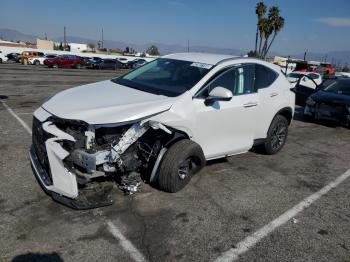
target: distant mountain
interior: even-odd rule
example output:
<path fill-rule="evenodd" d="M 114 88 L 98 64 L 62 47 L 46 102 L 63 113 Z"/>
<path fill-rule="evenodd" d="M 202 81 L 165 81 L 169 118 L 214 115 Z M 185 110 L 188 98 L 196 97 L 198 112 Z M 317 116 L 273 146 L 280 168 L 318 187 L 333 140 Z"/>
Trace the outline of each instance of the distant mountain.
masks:
<path fill-rule="evenodd" d="M 16 41 L 31 42 L 35 42 L 38 37 L 33 35 L 25 34 L 22 33 L 16 30 L 8 29 L 0 29 L 0 39 L 1 39 L 9 41 Z"/>
<path fill-rule="evenodd" d="M 187 52 L 187 47 L 179 45 L 175 45 L 159 43 L 149 43 L 141 45 L 134 44 L 121 41 L 108 40 L 104 40 L 104 47 L 109 48 L 119 48 L 123 50 L 127 47 L 131 47 L 132 48 L 139 51 L 145 51 L 152 45 L 157 46 L 159 50 L 163 55 L 176 52 Z M 241 50 L 236 49 L 224 48 L 220 48 L 204 46 L 190 46 L 190 51 L 197 52 L 221 53 L 224 54 L 239 55 L 246 54 L 246 52 Z M 67 36 L 67 41 L 77 43 L 97 43 L 97 40 L 80 37 L 74 36 Z M 64 41 L 62 36 L 53 38 L 54 41 L 60 42 Z"/>
<path fill-rule="evenodd" d="M 135 44 L 121 41 L 108 40 L 104 40 L 104 47 L 109 48 L 118 48 L 124 50 L 127 46 L 132 48 L 138 51 L 146 51 L 152 44 L 157 46 L 162 55 L 177 52 L 187 52 L 187 47 L 185 46 L 159 43 L 148 43 L 140 45 Z M 323 61 L 325 57 L 327 57 L 327 61 L 336 63 L 340 62 L 342 64 L 346 63 L 350 64 L 350 50 L 348 51 L 332 51 L 325 53 L 313 53 L 311 52 L 307 53 L 307 60 Z M 190 51 L 197 52 L 202 52 L 217 53 L 235 55 L 242 55 L 246 54 L 248 50 L 242 50 L 231 48 L 224 48 L 205 46 L 197 46 L 190 46 Z M 10 29 L 0 29 L 0 39 L 6 40 L 21 41 L 27 41 L 34 42 L 39 36 L 24 34 L 18 31 Z M 67 41 L 77 43 L 85 43 L 87 44 L 92 43 L 96 44 L 98 40 L 94 39 L 85 38 L 76 36 L 67 36 Z M 51 40 L 58 42 L 63 42 L 63 36 L 59 37 L 55 37 Z M 290 57 L 303 59 L 304 54 L 295 54 Z M 269 55 L 272 56 L 279 55 L 283 55 L 283 52 L 270 52 Z"/>

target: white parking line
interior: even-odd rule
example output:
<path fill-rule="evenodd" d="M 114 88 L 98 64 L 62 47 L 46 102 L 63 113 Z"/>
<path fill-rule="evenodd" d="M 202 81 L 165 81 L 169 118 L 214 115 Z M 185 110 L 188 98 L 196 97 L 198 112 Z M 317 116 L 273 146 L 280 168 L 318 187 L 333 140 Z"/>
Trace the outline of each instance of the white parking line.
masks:
<path fill-rule="evenodd" d="M 121 232 L 112 222 L 106 219 L 105 221 L 108 227 L 109 232 L 117 239 L 124 250 L 129 253 L 130 257 L 137 262 L 143 262 L 147 261 L 140 251 L 139 252 L 136 248 Z M 23 127 L 29 134 L 30 135 L 32 135 L 32 132 L 28 125 L 7 105 L 4 101 L 0 99 L 0 101 L 7 110 Z"/>
<path fill-rule="evenodd" d="M 32 132 L 28 125 L 9 107 L 4 101 L 0 99 L 0 101 L 9 113 L 19 122 L 30 135 L 32 135 Z"/>
<path fill-rule="evenodd" d="M 326 194 L 332 189 L 339 185 L 350 176 L 350 169 L 343 174 L 338 177 L 332 182 L 327 185 L 317 192 L 307 197 L 302 201 L 284 213 L 280 216 L 264 226 L 251 235 L 247 237 L 237 244 L 236 243 L 235 248 L 232 248 L 225 252 L 219 257 L 214 262 L 234 261 L 238 259 L 240 255 L 241 255 L 248 251 L 252 248 L 265 237 L 272 232 L 287 222 L 308 207 L 314 202 Z"/>

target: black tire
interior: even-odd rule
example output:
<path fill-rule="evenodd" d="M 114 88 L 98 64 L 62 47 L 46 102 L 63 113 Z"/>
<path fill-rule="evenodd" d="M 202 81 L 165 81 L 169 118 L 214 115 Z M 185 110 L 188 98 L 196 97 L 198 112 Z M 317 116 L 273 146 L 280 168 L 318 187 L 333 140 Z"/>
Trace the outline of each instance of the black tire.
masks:
<path fill-rule="evenodd" d="M 58 68 L 58 64 L 57 63 L 53 63 L 55 64 L 52 64 L 52 68 Z"/>
<path fill-rule="evenodd" d="M 35 60 L 34 63 L 34 65 L 38 66 L 39 64 L 40 66 L 40 61 L 39 60 Z"/>
<path fill-rule="evenodd" d="M 194 142 L 188 139 L 184 139 L 177 142 L 172 145 L 165 154 L 162 160 L 158 169 L 157 185 L 160 190 L 167 192 L 174 193 L 179 191 L 187 185 L 191 179 L 192 176 L 204 167 L 206 161 L 202 150 L 200 146 Z"/>
<path fill-rule="evenodd" d="M 274 119 L 273 119 L 268 131 L 266 140 L 265 141 L 264 146 L 264 150 L 266 154 L 271 155 L 275 154 L 280 151 L 283 147 L 286 141 L 288 134 L 288 125 L 289 127 L 288 121 L 284 116 L 280 115 L 276 115 Z"/>
<path fill-rule="evenodd" d="M 77 69 L 81 69 L 82 65 L 81 67 L 81 64 L 77 63 L 75 67 Z"/>
<path fill-rule="evenodd" d="M 3 62 L 3 61 L 0 57 L 0 64 L 4 63 Z"/>

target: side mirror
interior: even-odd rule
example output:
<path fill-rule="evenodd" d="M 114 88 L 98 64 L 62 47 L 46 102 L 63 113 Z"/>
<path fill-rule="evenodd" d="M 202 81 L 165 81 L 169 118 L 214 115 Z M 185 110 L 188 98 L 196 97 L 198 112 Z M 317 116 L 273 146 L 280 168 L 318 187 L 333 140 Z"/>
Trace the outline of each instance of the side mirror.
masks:
<path fill-rule="evenodd" d="M 218 87 L 213 88 L 210 92 L 208 97 L 206 98 L 204 103 L 208 106 L 213 104 L 216 101 L 229 101 L 232 99 L 233 95 L 231 91 L 226 88 L 218 86 Z"/>

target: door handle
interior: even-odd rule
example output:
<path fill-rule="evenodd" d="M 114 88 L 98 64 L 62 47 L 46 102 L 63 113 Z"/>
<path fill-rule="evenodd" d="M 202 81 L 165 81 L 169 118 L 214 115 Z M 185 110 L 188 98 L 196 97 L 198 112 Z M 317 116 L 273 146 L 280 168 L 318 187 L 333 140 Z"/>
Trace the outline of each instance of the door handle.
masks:
<path fill-rule="evenodd" d="M 270 97 L 273 97 L 278 96 L 278 93 L 274 92 L 270 94 Z"/>
<path fill-rule="evenodd" d="M 256 102 L 249 102 L 242 105 L 246 108 L 257 106 L 259 104 Z"/>

